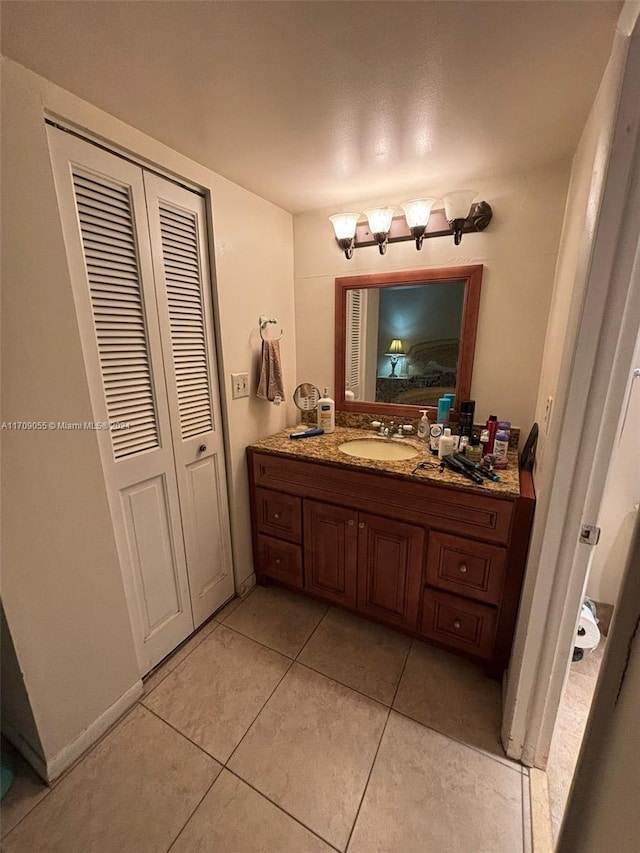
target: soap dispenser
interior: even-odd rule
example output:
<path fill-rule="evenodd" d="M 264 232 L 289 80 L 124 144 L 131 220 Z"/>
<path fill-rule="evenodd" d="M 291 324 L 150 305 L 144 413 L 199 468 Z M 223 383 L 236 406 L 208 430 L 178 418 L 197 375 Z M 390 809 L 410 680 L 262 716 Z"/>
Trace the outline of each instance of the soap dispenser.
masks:
<path fill-rule="evenodd" d="M 335 430 L 335 403 L 333 399 L 329 397 L 328 387 L 324 389 L 323 397 L 319 399 L 317 406 L 318 415 L 317 424 L 325 433 L 333 433 Z"/>
<path fill-rule="evenodd" d="M 430 423 L 427 416 L 427 410 L 421 410 L 422 417 L 419 423 L 417 431 L 417 437 L 422 440 L 429 441 L 430 435 Z"/>

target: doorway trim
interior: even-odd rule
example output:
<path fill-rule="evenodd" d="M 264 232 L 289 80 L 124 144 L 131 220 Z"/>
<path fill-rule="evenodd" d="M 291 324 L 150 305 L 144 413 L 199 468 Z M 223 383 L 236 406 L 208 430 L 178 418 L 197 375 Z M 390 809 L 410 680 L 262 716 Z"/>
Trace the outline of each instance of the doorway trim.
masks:
<path fill-rule="evenodd" d="M 561 695 L 568 670 L 592 553 L 589 546 L 578 542 L 580 524 L 596 522 L 615 439 L 640 319 L 640 292 L 633 268 L 640 230 L 640 185 L 634 171 L 640 160 L 640 112 L 636 98 L 640 83 L 640 31 L 636 12 L 632 35 L 617 32 L 614 50 L 623 64 L 622 84 L 597 222 L 591 246 L 587 242 L 583 251 L 592 253 L 585 288 L 574 291 L 572 309 L 578 310 L 580 318 L 577 334 L 570 352 L 572 364 L 558 436 L 557 466 L 550 488 L 531 609 L 519 622 L 506 692 L 503 740 L 508 755 L 530 766 L 545 768 Z"/>

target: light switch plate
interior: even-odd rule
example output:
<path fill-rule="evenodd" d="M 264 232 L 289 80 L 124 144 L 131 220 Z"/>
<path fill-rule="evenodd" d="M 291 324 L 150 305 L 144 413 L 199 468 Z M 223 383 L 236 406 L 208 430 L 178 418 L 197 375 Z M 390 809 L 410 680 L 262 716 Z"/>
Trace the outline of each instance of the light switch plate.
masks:
<path fill-rule="evenodd" d="M 232 389 L 232 399 L 236 399 L 249 396 L 249 384 L 248 373 L 231 373 Z"/>

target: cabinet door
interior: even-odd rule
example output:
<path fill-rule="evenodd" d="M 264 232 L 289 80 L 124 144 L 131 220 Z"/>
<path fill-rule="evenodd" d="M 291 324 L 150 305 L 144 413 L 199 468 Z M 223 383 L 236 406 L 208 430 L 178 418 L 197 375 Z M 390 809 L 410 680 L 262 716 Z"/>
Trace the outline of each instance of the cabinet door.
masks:
<path fill-rule="evenodd" d="M 415 630 L 417 625 L 422 576 L 422 567 L 425 538 L 424 530 L 418 527 L 382 517 L 360 513 L 358 519 L 358 594 L 357 607 L 359 611 L 404 628 Z"/>
<path fill-rule="evenodd" d="M 352 510 L 314 501 L 304 500 L 304 588 L 345 606 L 354 607 L 356 602 L 357 536 L 357 513 Z"/>

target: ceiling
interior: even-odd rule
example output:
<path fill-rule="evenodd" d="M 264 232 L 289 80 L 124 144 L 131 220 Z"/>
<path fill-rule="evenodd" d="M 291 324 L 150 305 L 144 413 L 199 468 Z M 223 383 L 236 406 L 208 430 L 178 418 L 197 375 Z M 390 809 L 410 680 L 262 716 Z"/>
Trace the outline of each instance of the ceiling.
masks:
<path fill-rule="evenodd" d="M 483 175 L 521 170 L 572 156 L 606 64 L 621 2 L 598 2 L 446 0 L 360 2 L 315 0 L 240 2 L 236 0 L 153 2 L 59 2 L 14 0 L 2 4 L 2 53 L 202 164 L 292 212 L 330 206 L 345 210 L 353 199 L 410 191 L 449 181 L 452 189 Z"/>

